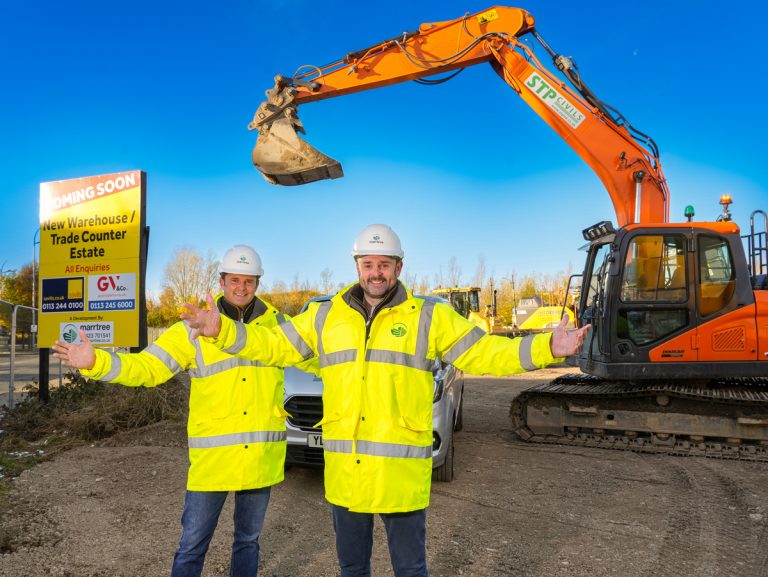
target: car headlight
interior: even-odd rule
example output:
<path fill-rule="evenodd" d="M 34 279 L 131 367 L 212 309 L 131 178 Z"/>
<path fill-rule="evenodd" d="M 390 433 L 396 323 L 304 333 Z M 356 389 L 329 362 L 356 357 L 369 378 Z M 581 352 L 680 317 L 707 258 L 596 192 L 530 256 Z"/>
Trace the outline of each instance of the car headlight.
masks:
<path fill-rule="evenodd" d="M 435 375 L 434 383 L 434 387 L 433 402 L 434 403 L 438 402 L 442 397 L 444 393 L 444 382 L 443 375 L 441 374 L 439 375 Z"/>
<path fill-rule="evenodd" d="M 432 371 L 434 382 L 434 386 L 433 403 L 438 402 L 442 397 L 444 393 L 445 370 L 442 362 L 439 358 L 435 359 Z"/>

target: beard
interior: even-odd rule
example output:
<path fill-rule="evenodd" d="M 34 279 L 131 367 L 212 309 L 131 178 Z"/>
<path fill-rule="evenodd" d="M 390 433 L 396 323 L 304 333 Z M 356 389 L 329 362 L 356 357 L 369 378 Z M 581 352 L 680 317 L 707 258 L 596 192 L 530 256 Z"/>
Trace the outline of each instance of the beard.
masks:
<path fill-rule="evenodd" d="M 365 295 L 372 299 L 382 299 L 397 283 L 397 279 L 387 279 L 379 277 L 374 279 L 361 280 L 360 285 Z M 372 285 L 371 281 L 386 281 L 382 284 Z"/>

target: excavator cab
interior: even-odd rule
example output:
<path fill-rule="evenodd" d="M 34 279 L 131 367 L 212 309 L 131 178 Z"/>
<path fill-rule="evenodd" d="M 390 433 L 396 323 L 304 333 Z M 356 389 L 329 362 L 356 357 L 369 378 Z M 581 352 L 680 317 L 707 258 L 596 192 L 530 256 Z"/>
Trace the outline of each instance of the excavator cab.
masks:
<path fill-rule="evenodd" d="M 765 369 L 757 364 L 758 336 L 756 299 L 748 276 L 736 273 L 747 269 L 746 257 L 738 227 L 732 222 L 712 222 L 648 225 L 631 225 L 592 240 L 585 269 L 585 290 L 580 305 L 580 325 L 592 323 L 592 330 L 580 354 L 580 364 L 583 371 L 600 377 L 634 381 L 663 378 L 698 379 L 732 375 L 738 364 L 739 374 L 758 376 Z"/>

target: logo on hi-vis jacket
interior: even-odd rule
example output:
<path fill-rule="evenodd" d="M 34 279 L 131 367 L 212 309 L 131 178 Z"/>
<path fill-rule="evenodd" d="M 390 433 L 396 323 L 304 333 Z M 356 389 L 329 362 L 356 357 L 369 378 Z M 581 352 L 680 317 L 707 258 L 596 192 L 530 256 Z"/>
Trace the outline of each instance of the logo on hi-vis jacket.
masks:
<path fill-rule="evenodd" d="M 396 323 L 391 330 L 391 334 L 396 337 L 404 337 L 407 333 L 407 329 L 405 325 L 401 323 Z"/>

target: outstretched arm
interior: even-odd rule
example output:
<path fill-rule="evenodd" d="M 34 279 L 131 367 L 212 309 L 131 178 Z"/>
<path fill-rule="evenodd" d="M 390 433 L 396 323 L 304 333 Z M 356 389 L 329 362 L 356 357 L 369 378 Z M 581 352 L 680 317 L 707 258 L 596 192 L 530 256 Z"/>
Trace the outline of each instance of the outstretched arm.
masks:
<path fill-rule="evenodd" d="M 94 348 L 84 331 L 80 331 L 81 344 L 72 344 L 61 341 L 57 341 L 53 346 L 53 356 L 61 360 L 65 365 L 79 369 L 92 369 L 96 360 Z"/>
<path fill-rule="evenodd" d="M 207 296 L 208 309 L 201 309 L 190 303 L 185 303 L 184 306 L 189 312 L 180 314 L 180 318 L 187 321 L 189 325 L 193 330 L 191 336 L 193 339 L 200 336 L 216 338 L 219 334 L 221 330 L 221 316 L 215 305 L 213 296 L 209 293 Z"/>
<path fill-rule="evenodd" d="M 565 329 L 569 320 L 568 315 L 563 315 L 561 322 L 553 331 L 551 342 L 551 349 L 553 357 L 567 357 L 575 354 L 582 343 L 591 325 L 587 325 L 579 329 L 569 331 Z"/>

